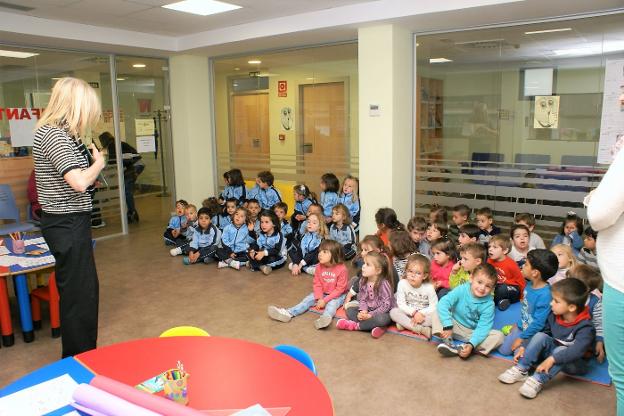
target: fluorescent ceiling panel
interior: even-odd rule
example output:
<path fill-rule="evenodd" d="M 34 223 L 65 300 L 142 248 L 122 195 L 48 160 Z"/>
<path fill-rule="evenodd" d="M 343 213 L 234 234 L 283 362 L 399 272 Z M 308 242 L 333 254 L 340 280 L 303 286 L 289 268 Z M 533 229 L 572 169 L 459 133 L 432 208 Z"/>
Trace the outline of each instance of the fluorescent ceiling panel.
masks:
<path fill-rule="evenodd" d="M 186 0 L 162 6 L 164 8 L 170 9 L 193 14 L 204 16 L 221 13 L 241 8 L 241 6 L 213 0 Z"/>
<path fill-rule="evenodd" d="M 0 56 L 4 57 L 19 58 L 29 58 L 33 56 L 40 55 L 37 53 L 31 53 L 15 51 L 1 50 L 0 51 Z"/>

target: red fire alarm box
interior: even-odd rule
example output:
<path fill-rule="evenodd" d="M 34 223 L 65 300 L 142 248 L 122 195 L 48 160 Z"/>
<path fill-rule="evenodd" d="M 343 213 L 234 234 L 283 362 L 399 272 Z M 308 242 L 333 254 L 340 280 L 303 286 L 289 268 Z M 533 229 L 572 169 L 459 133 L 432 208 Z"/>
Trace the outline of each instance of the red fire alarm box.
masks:
<path fill-rule="evenodd" d="M 278 138 L 280 141 L 284 141 L 286 137 L 285 138 L 285 134 L 280 134 L 279 133 Z"/>

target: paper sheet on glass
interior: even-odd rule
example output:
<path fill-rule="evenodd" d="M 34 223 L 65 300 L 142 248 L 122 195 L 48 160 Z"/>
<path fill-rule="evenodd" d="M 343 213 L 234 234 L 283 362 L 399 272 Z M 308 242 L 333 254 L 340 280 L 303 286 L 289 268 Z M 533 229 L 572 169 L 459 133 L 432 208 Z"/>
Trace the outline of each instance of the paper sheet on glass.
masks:
<path fill-rule="evenodd" d="M 31 116 L 31 118 L 15 119 L 9 120 L 9 126 L 11 137 L 11 143 L 12 147 L 33 146 L 35 128 L 37 121 L 36 117 Z M 25 109 L 19 108 L 20 113 Z"/>
<path fill-rule="evenodd" d="M 135 119 L 135 136 L 146 136 L 153 135 L 155 130 L 154 125 L 154 120 L 150 118 L 151 119 Z"/>
<path fill-rule="evenodd" d="M 598 151 L 598 163 L 605 163 L 610 164 L 613 160 L 613 148 L 615 143 L 620 137 L 624 136 L 624 105 L 620 102 L 619 98 L 624 92 L 624 60 L 606 60 L 604 86 L 600 135 Z"/>
<path fill-rule="evenodd" d="M 73 378 L 67 374 L 58 377 L 24 389 L 10 395 L 0 398 L 0 416 L 12 416 L 16 415 L 25 416 L 37 416 L 45 414 L 70 404 L 72 401 L 72 394 L 78 385 Z"/>
<path fill-rule="evenodd" d="M 155 135 L 149 136 L 136 136 L 137 151 L 140 153 L 156 152 L 155 139 Z"/>

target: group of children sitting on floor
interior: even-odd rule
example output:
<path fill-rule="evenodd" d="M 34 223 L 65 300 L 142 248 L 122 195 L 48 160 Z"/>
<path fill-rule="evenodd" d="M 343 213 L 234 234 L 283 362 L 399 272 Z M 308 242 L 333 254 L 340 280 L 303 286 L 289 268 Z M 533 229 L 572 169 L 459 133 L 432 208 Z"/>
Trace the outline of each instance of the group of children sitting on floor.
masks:
<path fill-rule="evenodd" d="M 284 323 L 314 307 L 322 313 L 314 323 L 317 329 L 328 328 L 340 306 L 344 307 L 346 318 L 337 320 L 336 329 L 370 331 L 373 338 L 380 338 L 394 321 L 398 330 L 409 330 L 428 339 L 435 335 L 442 341 L 437 348 L 442 355 L 467 358 L 474 352 L 485 355 L 496 349 L 503 355 L 513 355 L 515 365 L 497 377 L 501 382 L 509 384 L 524 381 L 519 391 L 525 397 L 534 398 L 546 383 L 562 370 L 572 375 L 588 372 L 588 358 L 594 355 L 600 363 L 606 358 L 602 334 L 601 276 L 596 263 L 595 241 L 598 234 L 590 228 L 583 230 L 581 218 L 569 212 L 549 251 L 535 231 L 535 218 L 529 214 L 517 214 L 509 235 L 503 235 L 493 221 L 492 211 L 486 207 L 475 211 L 475 224 L 470 222 L 471 209 L 464 205 L 454 206 L 451 225 L 447 224 L 447 211 L 440 207 L 432 207 L 429 218 L 415 215 L 404 228 L 391 208 L 380 208 L 375 215 L 378 233 L 364 237 L 357 243 L 357 226 L 359 221 L 358 180 L 350 175 L 344 180 L 341 194 L 338 179 L 331 173 L 321 177 L 321 204 L 317 203 L 306 185 L 295 185 L 295 209 L 289 224 L 285 219 L 288 208 L 272 185 L 274 177 L 268 172 L 259 172 L 256 187 L 246 191 L 239 170 L 225 173 L 226 188 L 219 201 L 208 200 L 199 212 L 180 201 L 165 233 L 165 242 L 176 245 L 171 254 L 186 254 L 185 264 L 218 261 L 218 266 L 238 269 L 244 264 L 265 274 L 283 266 L 290 256 L 289 268 L 294 276 L 303 272 L 314 275 L 312 292 L 292 308 L 268 306 L 268 316 Z M 519 322 L 497 330 L 493 329 L 495 309 L 503 310 L 521 301 Z M 344 261 L 352 259 L 358 274 L 351 278 Z M 225 202 L 224 213 L 214 212 L 219 202 Z"/>

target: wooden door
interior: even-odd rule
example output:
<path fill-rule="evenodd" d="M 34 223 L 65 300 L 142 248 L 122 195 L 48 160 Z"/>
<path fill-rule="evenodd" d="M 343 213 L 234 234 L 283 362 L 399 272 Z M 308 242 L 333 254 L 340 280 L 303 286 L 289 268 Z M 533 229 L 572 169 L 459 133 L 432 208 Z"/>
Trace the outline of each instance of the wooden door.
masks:
<path fill-rule="evenodd" d="M 341 176 L 338 172 L 344 170 L 349 160 L 349 145 L 346 128 L 347 124 L 346 116 L 347 112 L 345 97 L 345 88 L 343 82 L 326 83 L 300 86 L 301 120 L 301 130 L 300 153 L 304 163 L 305 175 L 310 177 L 306 182 L 315 188 L 319 177 L 324 173 L 332 171 Z"/>
<path fill-rule="evenodd" d="M 232 161 L 232 166 L 246 170 L 244 165 L 252 163 L 268 164 L 259 170 L 268 169 L 269 151 L 269 109 L 267 93 L 254 93 L 250 94 L 232 95 L 231 100 L 231 117 L 230 153 Z M 256 169 L 256 166 L 246 166 L 251 170 Z"/>

